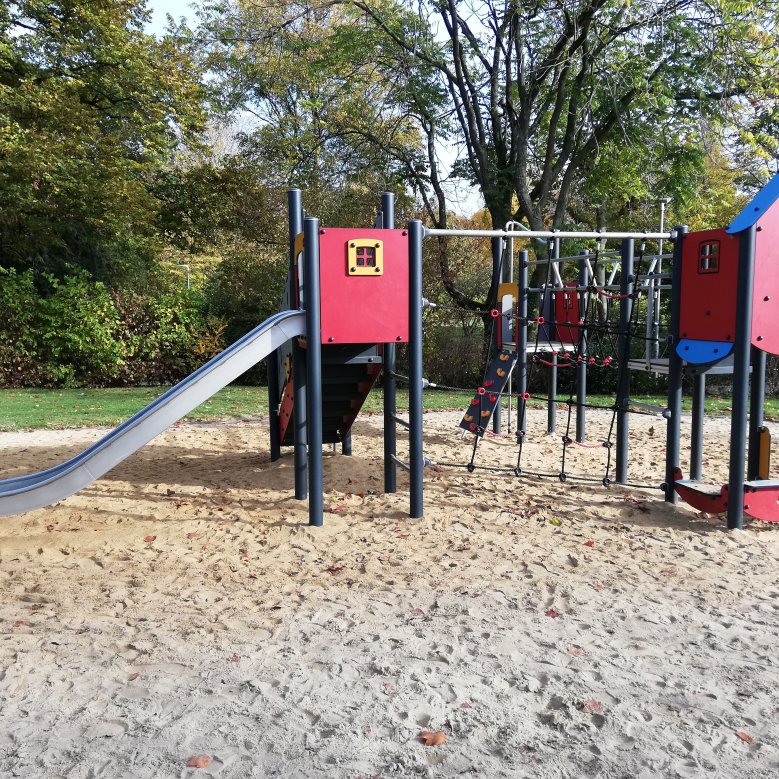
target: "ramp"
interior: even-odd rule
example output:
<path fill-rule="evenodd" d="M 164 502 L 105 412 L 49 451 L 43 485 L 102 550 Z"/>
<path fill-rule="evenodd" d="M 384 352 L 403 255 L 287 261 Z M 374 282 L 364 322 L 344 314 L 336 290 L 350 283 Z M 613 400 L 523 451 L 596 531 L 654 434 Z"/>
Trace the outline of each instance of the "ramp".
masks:
<path fill-rule="evenodd" d="M 66 498 L 93 482 L 154 438 L 289 340 L 303 334 L 305 329 L 305 314 L 301 311 L 285 311 L 274 315 L 230 346 L 76 457 L 41 472 L 0 481 L 0 517 L 30 511 Z"/>

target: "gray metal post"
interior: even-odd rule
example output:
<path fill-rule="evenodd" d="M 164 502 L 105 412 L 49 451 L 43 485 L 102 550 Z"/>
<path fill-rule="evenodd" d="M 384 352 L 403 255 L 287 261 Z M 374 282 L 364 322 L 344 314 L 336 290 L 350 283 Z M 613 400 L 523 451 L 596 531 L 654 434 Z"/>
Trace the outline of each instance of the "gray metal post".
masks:
<path fill-rule="evenodd" d="M 703 444 L 703 436 L 705 413 L 705 401 L 706 379 L 705 373 L 695 374 L 693 387 L 692 404 L 691 446 L 690 457 L 690 479 L 698 481 L 702 479 Z"/>
<path fill-rule="evenodd" d="M 517 435 L 524 433 L 526 429 L 526 403 L 521 396 L 527 392 L 528 368 L 527 358 L 528 334 L 528 302 L 529 256 L 527 250 L 521 250 L 518 254 L 518 284 L 517 315 L 518 319 L 517 328 L 517 345 L 518 359 L 516 371 L 518 400 L 517 407 Z"/>
<path fill-rule="evenodd" d="M 410 489 L 410 517 L 420 519 L 423 515 L 423 472 L 424 462 L 423 455 L 422 342 L 422 246 L 424 230 L 421 220 L 412 220 L 409 224 L 409 409 Z"/>
<path fill-rule="evenodd" d="M 294 469 L 295 483 L 295 499 L 304 500 L 308 497 L 307 470 L 307 424 L 306 401 L 306 369 L 305 354 L 299 343 L 299 339 L 294 339 L 292 348 L 293 404 Z M 303 229 L 303 211 L 301 190 L 292 189 L 288 191 L 289 261 L 288 272 L 289 300 L 294 302 L 295 296 L 297 268 L 295 253 L 295 238 Z"/>
<path fill-rule="evenodd" d="M 730 452 L 727 529 L 742 529 L 744 518 L 744 473 L 748 415 L 751 340 L 752 296 L 753 291 L 756 229 L 755 225 L 739 234 L 739 249 L 736 318 L 734 345 L 734 362 Z"/>
<path fill-rule="evenodd" d="M 551 434 L 556 432 L 557 411 L 556 406 L 558 363 L 557 354 L 553 353 L 550 357 L 548 369 L 548 404 L 547 402 L 548 419 L 547 432 Z"/>
<path fill-rule="evenodd" d="M 555 433 L 557 428 L 557 408 L 556 408 L 558 361 L 556 354 L 552 354 L 550 360 L 551 364 L 548 369 L 548 418 L 547 433 Z M 555 278 L 552 272 L 553 266 L 559 273 L 559 265 L 552 265 L 551 261 L 559 259 L 560 253 L 560 239 L 556 237 L 552 242 L 553 249 L 551 253 L 549 271 L 547 275 L 547 284 L 552 286 L 551 299 L 552 320 L 549 324 L 550 340 L 555 341 L 558 333 L 556 309 L 554 292 L 557 288 L 555 282 L 551 280 Z"/>
<path fill-rule="evenodd" d="M 688 231 L 687 226 L 677 226 L 674 248 L 671 289 L 671 307 L 668 339 L 670 348 L 669 353 L 667 438 L 665 472 L 665 502 L 677 503 L 678 497 L 674 487 L 674 473 L 676 468 L 680 467 L 680 459 L 683 361 L 676 350 L 680 337 L 681 292 L 682 270 L 682 258 L 684 239 Z"/>
<path fill-rule="evenodd" d="M 576 441 L 583 444 L 586 439 L 586 405 L 587 383 L 587 342 L 585 326 L 581 326 L 579 332 L 578 354 L 581 359 L 576 368 Z M 581 288 L 586 287 L 589 282 L 587 264 L 584 258 L 588 256 L 588 251 L 582 251 L 583 258 L 579 262 L 579 272 L 578 283 Z M 584 308 L 587 304 L 589 296 L 585 290 L 579 293 L 579 319 L 586 321 L 586 312 Z"/>
<path fill-rule="evenodd" d="M 752 365 L 750 395 L 749 428 L 749 439 L 747 477 L 750 481 L 758 478 L 759 464 L 759 453 L 760 431 L 764 422 L 764 410 L 766 367 L 766 352 L 753 346 L 752 351 Z"/>
<path fill-rule="evenodd" d="M 307 408 L 309 515 L 309 524 L 313 526 L 321 526 L 323 521 L 322 400 L 321 325 L 321 317 L 319 253 L 319 219 L 306 217 L 304 221 L 304 282 L 306 317 Z"/>
<path fill-rule="evenodd" d="M 308 485 L 307 408 L 306 373 L 306 350 L 299 344 L 299 339 L 295 339 L 293 345 L 293 415 L 295 498 L 299 500 L 305 500 L 308 496 Z"/>
<path fill-rule="evenodd" d="M 343 455 L 348 456 L 352 456 L 352 433 L 351 428 L 343 438 L 341 445 L 341 450 Z"/>
<path fill-rule="evenodd" d="M 270 436 L 270 458 L 272 462 L 276 461 L 281 458 L 280 431 L 278 408 L 280 399 L 279 376 L 279 354 L 278 350 L 274 350 L 268 357 L 266 362 Z"/>
<path fill-rule="evenodd" d="M 505 272 L 504 268 L 501 272 L 504 243 L 502 238 L 492 238 L 491 243 L 493 266 L 493 277 L 498 276 L 498 280 L 502 282 Z M 502 423 L 502 406 L 503 400 L 501 392 L 493 413 L 493 431 L 500 434 Z M 497 347 L 498 340 L 503 321 L 502 316 L 496 320 L 493 320 L 494 333 L 493 340 L 493 345 Z M 500 305 L 498 301 L 495 305 Z"/>
<path fill-rule="evenodd" d="M 397 453 L 397 433 L 395 419 L 397 415 L 396 395 L 397 385 L 395 376 L 396 370 L 396 346 L 394 342 L 390 342 L 383 345 L 383 356 L 384 380 L 383 384 L 384 438 L 384 493 L 395 493 L 397 489 L 397 468 L 395 460 Z M 384 192 L 381 199 L 382 229 L 394 229 L 394 193 Z"/>
<path fill-rule="evenodd" d="M 616 482 L 624 484 L 628 479 L 629 419 L 628 405 L 630 386 L 629 365 L 631 341 L 630 327 L 632 310 L 632 296 L 634 285 L 634 239 L 625 239 L 622 243 L 620 274 L 620 308 L 618 341 L 619 347 L 619 356 L 617 398 L 616 443 Z"/>

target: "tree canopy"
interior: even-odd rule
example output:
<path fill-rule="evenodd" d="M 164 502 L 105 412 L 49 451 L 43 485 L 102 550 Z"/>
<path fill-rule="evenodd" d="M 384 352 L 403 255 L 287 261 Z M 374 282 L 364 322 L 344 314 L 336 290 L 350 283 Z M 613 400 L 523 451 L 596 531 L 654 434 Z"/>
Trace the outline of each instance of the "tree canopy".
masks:
<path fill-rule="evenodd" d="M 56 0 L 22 0 L 0 6 L 0 241 L 3 264 L 59 272 L 66 263 L 84 266 L 99 277 L 112 274 L 148 253 L 157 203 L 148 185 L 156 170 L 169 163 L 176 147 L 199 132 L 203 117 L 202 89 L 196 65 L 171 36 L 159 40 L 142 32 L 147 13 L 143 0 Z"/>

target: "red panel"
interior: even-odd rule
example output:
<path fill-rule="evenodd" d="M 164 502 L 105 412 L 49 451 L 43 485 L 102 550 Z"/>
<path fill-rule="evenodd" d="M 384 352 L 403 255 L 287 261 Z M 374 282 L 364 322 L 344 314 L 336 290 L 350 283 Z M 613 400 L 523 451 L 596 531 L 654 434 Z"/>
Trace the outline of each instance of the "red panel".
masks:
<path fill-rule="evenodd" d="M 680 338 L 709 341 L 732 342 L 735 333 L 738 250 L 738 240 L 723 229 L 689 233 L 684 240 L 682 264 L 681 303 Z"/>
<path fill-rule="evenodd" d="M 279 411 L 279 422 L 280 442 L 284 440 L 292 415 L 294 407 L 294 377 L 290 377 L 285 386 L 284 393 Z"/>
<path fill-rule="evenodd" d="M 557 336 L 557 340 L 562 343 L 575 344 L 579 343 L 579 296 L 576 290 L 577 283 L 569 282 L 564 286 L 574 288 L 554 291 L 555 309 L 555 317 Z"/>
<path fill-rule="evenodd" d="M 755 272 L 753 300 L 752 343 L 760 349 L 773 354 L 779 354 L 779 207 L 774 206 L 757 222 Z"/>
<path fill-rule="evenodd" d="M 695 488 L 677 483 L 674 488 L 684 501 L 698 510 L 713 514 L 725 512 L 727 510 L 728 490 L 728 486 L 723 486 L 719 493 L 704 492 Z"/>
<path fill-rule="evenodd" d="M 779 522 L 779 488 L 773 487 L 762 489 L 748 488 L 745 488 L 744 503 L 744 512 L 751 516 L 765 521 L 774 522 Z"/>
<path fill-rule="evenodd" d="M 362 343 L 405 342 L 409 341 L 409 271 L 407 230 L 327 228 L 320 231 L 320 274 L 322 343 Z M 383 241 L 383 274 L 376 276 L 349 275 L 347 271 L 347 245 L 350 240 L 364 238 Z"/>

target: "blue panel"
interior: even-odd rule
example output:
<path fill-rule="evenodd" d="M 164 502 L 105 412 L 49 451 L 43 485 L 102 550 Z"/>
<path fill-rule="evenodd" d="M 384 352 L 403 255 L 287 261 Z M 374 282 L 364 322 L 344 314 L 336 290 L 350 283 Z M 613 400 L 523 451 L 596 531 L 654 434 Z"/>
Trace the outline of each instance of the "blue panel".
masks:
<path fill-rule="evenodd" d="M 682 339 L 679 343 L 676 348 L 678 355 L 686 362 L 697 365 L 706 364 L 717 362 L 725 358 L 730 355 L 733 349 L 733 344 L 726 342 L 707 341 L 687 339 Z"/>
<path fill-rule="evenodd" d="M 779 174 L 776 174 L 756 195 L 728 227 L 726 232 L 730 234 L 736 234 L 753 226 L 771 207 L 779 198 Z"/>

